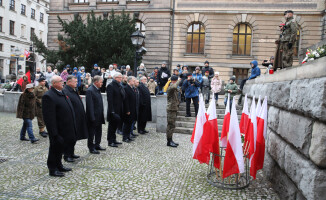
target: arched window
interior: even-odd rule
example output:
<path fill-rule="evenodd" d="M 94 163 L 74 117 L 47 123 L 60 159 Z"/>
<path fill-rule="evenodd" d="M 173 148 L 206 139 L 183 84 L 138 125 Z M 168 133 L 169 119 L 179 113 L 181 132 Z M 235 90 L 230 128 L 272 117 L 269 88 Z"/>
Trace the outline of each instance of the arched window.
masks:
<path fill-rule="evenodd" d="M 204 53 L 205 39 L 205 28 L 202 24 L 198 23 L 193 23 L 188 27 L 187 36 L 187 40 L 186 53 L 202 54 Z"/>
<path fill-rule="evenodd" d="M 242 23 L 237 25 L 236 25 L 233 32 L 233 45 L 232 54 L 235 55 L 250 55 L 251 53 L 251 48 L 252 32 L 251 28 L 248 24 L 244 24 Z"/>
<path fill-rule="evenodd" d="M 296 41 L 293 47 L 293 55 L 294 57 L 298 57 L 298 54 L 300 46 L 300 28 L 298 28 L 297 31 Z"/>

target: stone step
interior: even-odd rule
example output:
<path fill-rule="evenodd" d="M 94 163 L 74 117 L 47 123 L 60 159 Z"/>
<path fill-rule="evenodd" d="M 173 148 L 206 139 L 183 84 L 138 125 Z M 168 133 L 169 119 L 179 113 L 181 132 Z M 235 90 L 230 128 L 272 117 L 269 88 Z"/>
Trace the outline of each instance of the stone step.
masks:
<path fill-rule="evenodd" d="M 176 127 L 174 131 L 174 133 L 189 134 L 191 135 L 192 134 L 193 128 L 188 128 L 180 127 Z"/>
<path fill-rule="evenodd" d="M 179 110 L 178 113 L 178 115 L 183 116 L 187 115 L 186 114 L 186 111 L 184 110 Z M 225 114 L 225 110 L 216 110 L 216 114 Z M 237 110 L 237 114 L 240 115 L 242 114 L 242 111 L 241 110 Z M 195 116 L 195 111 L 193 110 L 191 110 L 191 115 L 194 116 Z"/>
<path fill-rule="evenodd" d="M 191 128 L 193 128 L 195 124 L 194 122 L 177 121 L 176 121 L 175 126 L 176 124 L 176 127 Z M 220 123 L 218 123 L 218 129 L 221 130 L 222 130 L 223 122 L 223 121 Z"/>
<path fill-rule="evenodd" d="M 185 117 L 185 115 L 179 115 L 178 113 L 176 121 L 184 121 L 191 122 L 195 122 L 195 118 L 196 119 L 194 114 L 193 113 L 192 117 Z M 217 117 L 218 121 L 219 119 L 223 120 L 224 118 L 224 114 L 218 114 Z M 241 118 L 241 115 L 238 115 L 238 120 L 242 119 Z"/>

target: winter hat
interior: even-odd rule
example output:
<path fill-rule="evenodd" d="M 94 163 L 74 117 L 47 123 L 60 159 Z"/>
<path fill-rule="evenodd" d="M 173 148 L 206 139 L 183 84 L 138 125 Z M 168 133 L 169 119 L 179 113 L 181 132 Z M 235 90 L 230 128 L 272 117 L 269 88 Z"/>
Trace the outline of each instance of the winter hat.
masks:
<path fill-rule="evenodd" d="M 81 69 L 79 70 L 85 70 L 85 67 L 83 66 L 79 68 Z"/>
<path fill-rule="evenodd" d="M 130 65 L 128 65 L 127 64 L 126 69 L 130 69 Z"/>
<path fill-rule="evenodd" d="M 219 72 L 216 72 L 213 74 L 218 75 L 219 75 Z"/>
<path fill-rule="evenodd" d="M 94 64 L 94 67 L 98 67 L 98 65 L 96 64 Z"/>
<path fill-rule="evenodd" d="M 154 69 L 159 69 L 159 67 L 154 67 Z"/>
<path fill-rule="evenodd" d="M 113 65 L 111 64 L 110 63 L 109 68 L 113 68 Z"/>
<path fill-rule="evenodd" d="M 78 70 L 77 67 L 74 67 L 73 70 Z"/>
<path fill-rule="evenodd" d="M 178 80 L 178 76 L 174 75 L 171 77 L 171 81 L 174 81 Z"/>
<path fill-rule="evenodd" d="M 233 76 L 231 76 L 230 79 L 231 80 L 235 81 L 237 79 Z"/>
<path fill-rule="evenodd" d="M 166 65 L 167 63 L 164 61 L 161 63 Z"/>
<path fill-rule="evenodd" d="M 208 64 L 210 63 L 206 60 L 204 64 L 208 63 L 206 64 Z"/>
<path fill-rule="evenodd" d="M 154 77 L 150 76 L 152 77 L 149 78 L 154 80 Z"/>
<path fill-rule="evenodd" d="M 200 70 L 200 67 L 196 67 L 195 70 Z"/>
<path fill-rule="evenodd" d="M 66 68 L 70 68 L 70 65 L 68 64 L 67 63 Z"/>

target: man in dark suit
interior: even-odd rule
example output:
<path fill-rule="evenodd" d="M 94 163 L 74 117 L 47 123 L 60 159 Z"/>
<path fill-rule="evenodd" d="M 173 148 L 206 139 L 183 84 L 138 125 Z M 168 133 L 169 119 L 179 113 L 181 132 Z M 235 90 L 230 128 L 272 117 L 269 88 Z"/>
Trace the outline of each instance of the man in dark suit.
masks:
<path fill-rule="evenodd" d="M 118 127 L 118 125 L 122 122 L 123 108 L 123 103 L 125 96 L 125 92 L 124 88 L 120 84 L 122 80 L 122 74 L 118 72 L 114 74 L 113 79 L 114 79 L 107 87 L 107 97 L 108 105 L 107 118 L 109 122 L 108 133 L 107 140 L 108 138 L 108 145 L 111 147 L 118 147 L 118 144 L 122 144 L 119 142 L 117 142 L 116 137 L 116 131 Z"/>
<path fill-rule="evenodd" d="M 100 76 L 96 75 L 93 79 L 93 83 L 88 89 L 86 92 L 86 113 L 88 125 L 88 131 L 89 135 L 88 140 L 88 146 L 90 153 L 95 154 L 99 154 L 99 150 L 106 150 L 106 149 L 100 146 L 102 134 L 102 124 L 105 124 L 103 106 L 103 101 L 100 89 L 103 83 L 103 78 Z M 94 135 L 95 137 L 95 145 L 94 142 Z"/>
<path fill-rule="evenodd" d="M 127 143 L 128 143 L 134 140 L 130 138 L 133 127 L 132 128 L 133 122 L 135 122 L 137 119 L 137 114 L 136 101 L 137 101 L 136 97 L 136 93 L 134 89 L 135 79 L 135 77 L 131 76 L 130 75 L 127 79 L 127 86 L 123 89 L 125 89 L 125 98 L 123 103 L 124 107 L 123 113 L 124 117 L 123 116 L 124 121 L 123 132 L 123 141 Z"/>
<path fill-rule="evenodd" d="M 149 132 L 145 130 L 147 122 L 152 120 L 151 103 L 151 99 L 149 90 L 146 85 L 147 84 L 147 80 L 144 76 L 144 78 L 141 78 L 140 83 L 138 88 L 139 92 L 139 110 L 142 112 L 139 112 L 137 126 L 138 124 L 138 131 L 140 134 L 144 134 Z"/>
<path fill-rule="evenodd" d="M 78 159 L 80 156 L 75 155 L 74 152 L 74 148 L 77 140 L 86 139 L 88 138 L 88 130 L 86 116 L 84 106 L 80 96 L 78 95 L 77 88 L 77 84 L 78 82 L 76 77 L 70 74 L 67 78 L 66 85 L 63 90 L 63 91 L 69 98 L 73 106 L 75 114 L 76 124 L 76 140 L 69 143 L 65 144 L 64 155 L 64 160 L 67 162 L 74 162 L 74 159 Z"/>
<path fill-rule="evenodd" d="M 62 165 L 62 156 L 64 148 L 64 144 L 71 143 L 76 140 L 76 123 L 74 109 L 72 104 L 68 96 L 66 96 L 62 90 L 63 88 L 63 81 L 61 77 L 54 75 L 51 80 L 52 86 L 50 90 L 43 95 L 42 100 L 42 106 L 43 118 L 47 128 L 50 142 L 48 159 L 47 164 L 49 171 L 50 176 L 55 176 L 60 177 L 64 176 L 64 172 L 71 171 L 71 168 L 67 168 Z"/>

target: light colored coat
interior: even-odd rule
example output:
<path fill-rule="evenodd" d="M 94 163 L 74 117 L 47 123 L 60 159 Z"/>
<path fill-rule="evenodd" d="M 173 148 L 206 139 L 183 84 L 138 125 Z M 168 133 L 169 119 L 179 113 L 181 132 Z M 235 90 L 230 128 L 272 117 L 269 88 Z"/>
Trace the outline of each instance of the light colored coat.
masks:
<path fill-rule="evenodd" d="M 218 78 L 214 77 L 213 77 L 211 81 L 211 89 L 213 93 L 217 93 L 221 91 L 222 85 L 222 80 Z"/>

